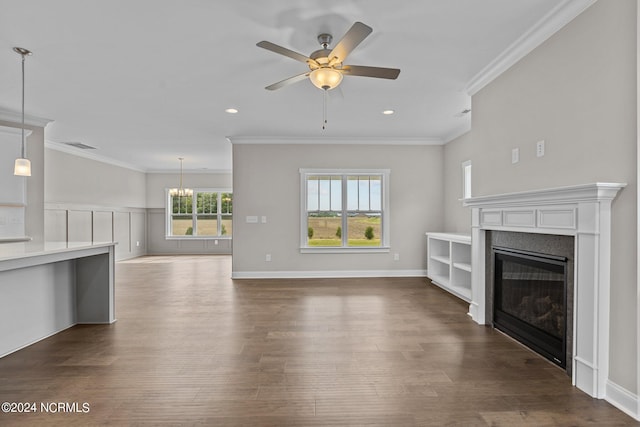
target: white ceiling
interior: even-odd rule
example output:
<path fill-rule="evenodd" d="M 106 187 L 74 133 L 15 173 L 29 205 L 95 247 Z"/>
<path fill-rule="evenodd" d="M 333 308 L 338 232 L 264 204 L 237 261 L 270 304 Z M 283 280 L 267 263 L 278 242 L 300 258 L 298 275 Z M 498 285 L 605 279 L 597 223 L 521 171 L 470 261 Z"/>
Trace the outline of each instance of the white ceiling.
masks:
<path fill-rule="evenodd" d="M 178 170 L 178 157 L 184 157 L 185 170 L 231 170 L 231 146 L 226 137 L 347 138 L 445 142 L 469 129 L 470 117 L 459 112 L 471 106 L 469 85 L 512 44 L 551 20 L 563 8 L 572 7 L 586 0 L 321 0 L 258 0 L 0 0 L 0 110 L 20 111 L 20 56 L 11 50 L 15 45 L 35 52 L 26 61 L 26 114 L 55 120 L 47 126 L 46 139 L 54 143 L 79 142 L 98 148 L 91 154 L 147 171 Z M 332 91 L 328 104 L 328 128 L 322 131 L 322 91 L 305 81 L 271 92 L 263 87 L 306 70 L 304 64 L 257 47 L 256 42 L 267 40 L 306 55 L 319 48 L 316 38 L 321 31 L 333 34 L 335 44 L 356 20 L 373 27 L 373 33 L 352 52 L 345 64 L 401 68 L 397 81 L 346 76 L 340 87 L 341 93 Z M 229 106 L 239 109 L 238 115 L 224 113 Z M 395 109 L 393 116 L 383 116 L 382 109 Z"/>

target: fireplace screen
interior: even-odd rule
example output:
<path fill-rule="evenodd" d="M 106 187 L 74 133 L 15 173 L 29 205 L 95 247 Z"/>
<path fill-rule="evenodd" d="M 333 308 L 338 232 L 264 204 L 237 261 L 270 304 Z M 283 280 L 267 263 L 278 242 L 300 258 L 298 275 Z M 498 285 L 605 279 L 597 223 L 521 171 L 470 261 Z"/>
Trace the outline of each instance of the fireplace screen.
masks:
<path fill-rule="evenodd" d="M 495 265 L 494 300 L 494 326 L 510 335 L 561 366 L 565 367 L 566 333 L 566 259 L 558 257 L 494 247 Z"/>

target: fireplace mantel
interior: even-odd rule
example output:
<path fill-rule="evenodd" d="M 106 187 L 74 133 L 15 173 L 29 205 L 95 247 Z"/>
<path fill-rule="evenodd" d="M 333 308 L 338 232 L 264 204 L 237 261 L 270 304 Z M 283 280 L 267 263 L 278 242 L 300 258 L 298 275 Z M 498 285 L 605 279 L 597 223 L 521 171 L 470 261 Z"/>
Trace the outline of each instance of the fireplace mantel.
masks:
<path fill-rule="evenodd" d="M 606 385 L 608 377 L 609 353 L 611 230 L 611 202 L 626 184 L 620 183 L 595 183 L 589 184 L 477 197 L 462 199 L 463 205 L 472 208 L 472 293 L 469 313 L 478 324 L 492 323 L 486 316 L 486 262 L 486 230 L 575 236 L 574 302 L 572 379 L 573 384 L 593 397 L 602 398 L 606 397 Z"/>

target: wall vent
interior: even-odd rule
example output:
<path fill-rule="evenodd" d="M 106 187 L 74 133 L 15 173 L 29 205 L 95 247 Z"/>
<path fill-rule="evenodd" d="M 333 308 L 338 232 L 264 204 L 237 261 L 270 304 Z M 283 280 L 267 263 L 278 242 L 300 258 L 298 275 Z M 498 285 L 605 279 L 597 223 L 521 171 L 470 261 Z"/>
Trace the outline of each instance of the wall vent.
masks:
<path fill-rule="evenodd" d="M 67 142 L 63 144 L 75 147 L 81 149 L 85 150 L 90 149 L 96 149 L 96 148 L 82 143 L 80 142 Z"/>

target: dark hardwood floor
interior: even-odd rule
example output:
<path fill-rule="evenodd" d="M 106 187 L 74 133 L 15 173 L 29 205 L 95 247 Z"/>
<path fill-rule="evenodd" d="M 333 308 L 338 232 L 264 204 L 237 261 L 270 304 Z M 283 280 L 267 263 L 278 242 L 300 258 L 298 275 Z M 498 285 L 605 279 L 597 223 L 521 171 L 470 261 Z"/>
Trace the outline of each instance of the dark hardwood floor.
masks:
<path fill-rule="evenodd" d="M 113 325 L 77 326 L 0 359 L 0 402 L 35 402 L 38 413 L 0 413 L 0 425 L 104 425 L 303 426 L 355 425 L 372 426 L 619 426 L 639 424 L 606 402 L 593 399 L 573 387 L 563 371 L 489 327 L 479 327 L 466 314 L 468 305 L 419 278 L 312 280 L 230 280 L 230 257 L 222 256 L 143 257 L 116 264 L 117 322 Z M 40 403 L 68 403 L 80 412 L 41 413 Z"/>

